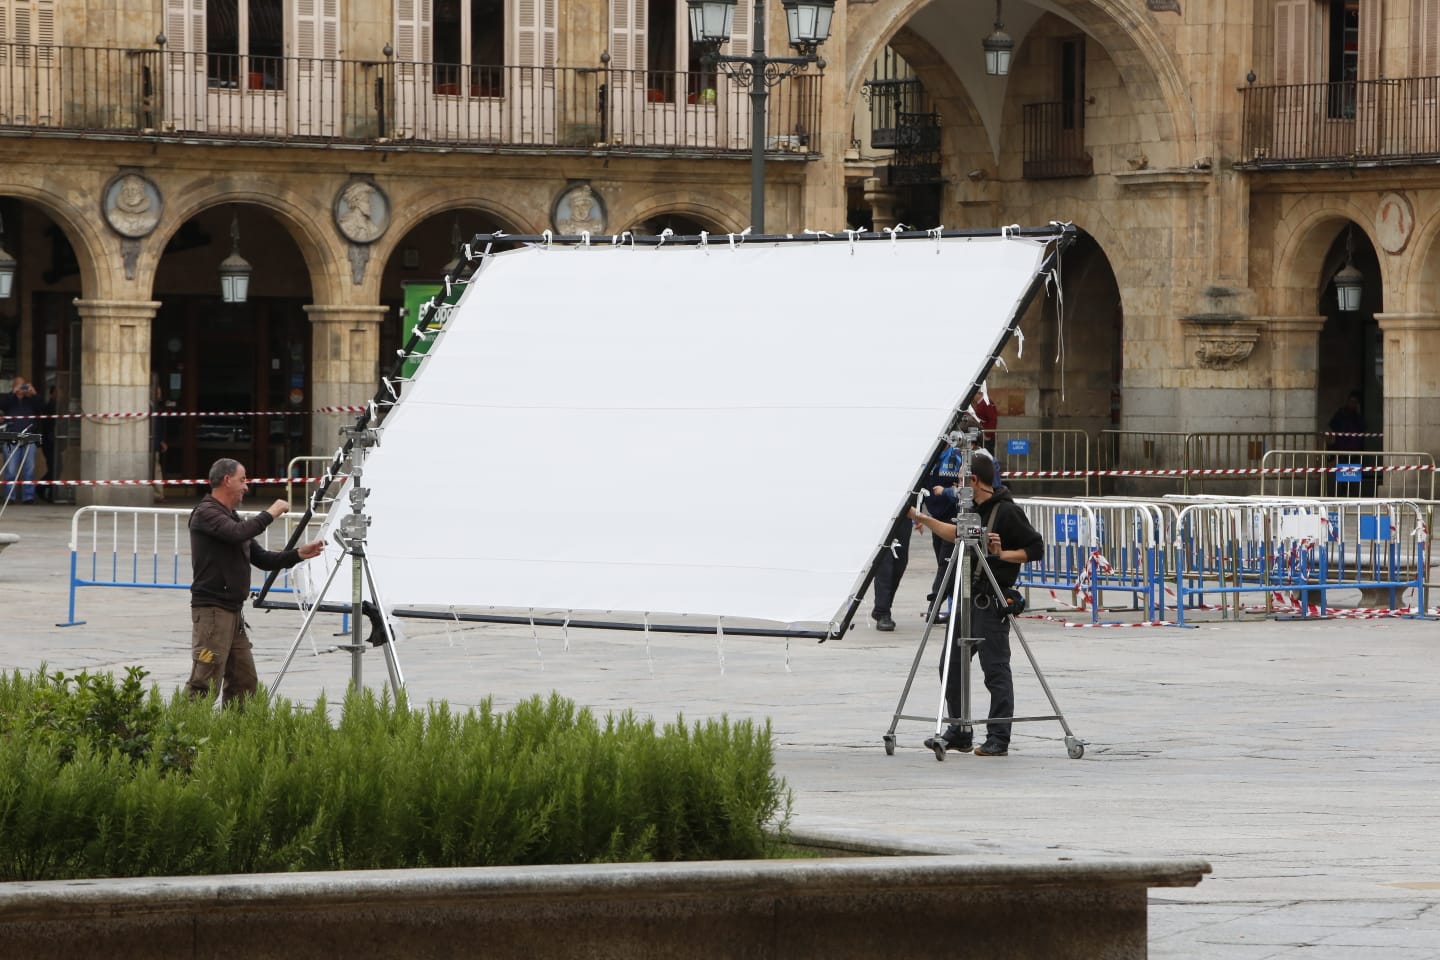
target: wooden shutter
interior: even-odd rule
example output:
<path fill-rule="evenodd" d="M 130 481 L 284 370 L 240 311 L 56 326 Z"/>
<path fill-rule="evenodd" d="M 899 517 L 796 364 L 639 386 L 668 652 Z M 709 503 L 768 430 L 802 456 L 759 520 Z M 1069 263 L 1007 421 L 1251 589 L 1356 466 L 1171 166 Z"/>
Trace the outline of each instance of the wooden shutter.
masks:
<path fill-rule="evenodd" d="M 1410 76 L 1415 77 L 1431 77 L 1440 76 L 1440 0 L 1412 0 L 1410 30 L 1411 37 L 1410 50 Z"/>
<path fill-rule="evenodd" d="M 338 58 L 338 0 L 293 0 L 291 7 L 293 14 L 293 29 L 287 39 L 291 56 L 306 59 L 323 59 L 332 60 Z M 309 66 L 302 63 L 302 68 Z"/>
<path fill-rule="evenodd" d="M 611 0 L 610 5 L 611 18 L 610 43 L 611 68 L 618 70 L 643 70 L 646 65 L 646 32 L 648 13 L 648 0 Z"/>
<path fill-rule="evenodd" d="M 737 56 L 747 56 L 751 53 L 752 41 L 753 0 L 739 0 L 733 17 L 731 40 L 722 48 L 725 54 Z M 688 23 L 688 11 L 682 11 L 686 19 Z"/>
<path fill-rule="evenodd" d="M 174 130 L 204 130 L 206 113 L 206 0 L 165 0 L 166 67 L 165 71 L 164 110 L 166 125 Z"/>
<path fill-rule="evenodd" d="M 556 58 L 556 0 L 515 0 L 514 31 L 514 51 L 510 59 L 514 64 L 525 67 L 554 67 Z"/>
<path fill-rule="evenodd" d="M 1379 79 L 1381 72 L 1381 53 L 1383 40 L 1384 0 L 1361 0 L 1358 11 L 1359 16 L 1358 59 L 1358 79 L 1362 81 Z"/>
<path fill-rule="evenodd" d="M 1314 61 L 1313 53 L 1315 44 L 1314 17 L 1315 0 L 1276 0 L 1274 7 L 1274 82 L 1279 85 L 1307 83 L 1314 79 L 1313 67 Z"/>
<path fill-rule="evenodd" d="M 428 62 L 431 57 L 431 33 L 433 21 L 433 12 L 432 0 L 395 0 L 395 60 L 403 62 Z"/>

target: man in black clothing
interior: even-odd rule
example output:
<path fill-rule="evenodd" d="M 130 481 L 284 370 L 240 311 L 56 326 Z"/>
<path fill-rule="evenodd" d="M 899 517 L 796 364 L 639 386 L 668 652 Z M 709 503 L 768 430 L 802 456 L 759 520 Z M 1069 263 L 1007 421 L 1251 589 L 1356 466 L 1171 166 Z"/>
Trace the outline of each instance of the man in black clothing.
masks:
<path fill-rule="evenodd" d="M 972 457 L 968 482 L 972 489 L 976 512 L 987 531 L 985 547 L 986 562 L 1002 591 L 1015 583 L 1021 564 L 1042 558 L 1044 541 L 1005 488 L 995 489 L 996 471 L 994 459 L 979 450 Z M 1010 663 L 1009 622 L 1002 596 L 997 598 L 987 576 L 978 568 L 970 590 L 970 623 L 986 685 L 991 697 L 988 718 L 1014 717 L 1014 695 Z M 1011 732 L 1010 722 L 988 723 L 986 741 L 973 751 L 979 756 L 1007 756 Z M 958 539 L 958 527 L 912 510 L 909 517 L 950 543 Z M 972 728 L 953 725 L 943 734 L 948 749 L 968 751 L 974 746 Z M 946 693 L 949 715 L 960 717 L 960 671 L 952 666 Z"/>
<path fill-rule="evenodd" d="M 289 502 L 277 498 L 267 510 L 243 521 L 236 512 L 248 488 L 245 467 L 233 459 L 221 458 L 211 467 L 208 478 L 212 490 L 194 509 L 189 518 L 193 572 L 191 590 L 192 624 L 192 672 L 187 685 L 191 698 L 207 695 L 223 681 L 222 702 L 225 706 L 254 694 L 259 684 L 241 607 L 250 595 L 250 566 L 270 570 L 289 568 L 322 552 L 322 540 L 279 552 L 268 551 L 252 541 L 276 519 L 289 511 Z"/>
<path fill-rule="evenodd" d="M 901 517 L 896 521 L 878 555 L 873 582 L 873 607 L 871 615 L 878 631 L 889 632 L 896 630 L 891 607 L 900 581 L 908 565 L 908 553 L 913 524 L 909 518 Z"/>

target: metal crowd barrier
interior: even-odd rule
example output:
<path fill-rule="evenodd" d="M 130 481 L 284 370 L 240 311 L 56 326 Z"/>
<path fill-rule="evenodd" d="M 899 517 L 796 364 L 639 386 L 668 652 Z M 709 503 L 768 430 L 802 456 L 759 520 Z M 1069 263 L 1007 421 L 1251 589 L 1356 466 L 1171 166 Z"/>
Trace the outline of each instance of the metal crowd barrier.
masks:
<path fill-rule="evenodd" d="M 83 506 L 72 517 L 70 544 L 70 575 L 67 619 L 56 626 L 80 625 L 86 621 L 76 619 L 76 595 L 80 587 L 96 587 L 160 589 L 189 589 L 191 573 L 188 521 L 190 509 L 104 506 Z M 257 541 L 268 550 L 281 550 L 302 514 L 288 512 L 264 531 Z M 289 571 L 282 571 L 271 590 L 294 592 Z"/>
<path fill-rule="evenodd" d="M 1186 610 L 1218 606 L 1227 618 L 1257 609 L 1241 605 L 1242 595 L 1257 595 L 1261 613 L 1326 616 L 1331 590 L 1361 590 L 1362 604 L 1368 595 L 1384 600 L 1388 610 L 1398 609 L 1405 591 L 1416 590 L 1414 612 L 1425 615 L 1429 535 L 1426 511 L 1416 503 L 1397 500 L 1270 500 L 1195 502 L 1181 508 L 1176 525 L 1175 589 L 1177 622 L 1183 625 Z M 1218 605 L 1207 604 L 1207 598 L 1220 600 Z"/>
<path fill-rule="evenodd" d="M 1083 500 L 1028 498 L 1015 500 L 1047 541 L 1042 559 L 1022 567 L 1016 586 L 1048 591 L 1053 599 L 1079 609 L 1089 609 L 1092 622 L 1098 623 L 1107 593 L 1129 594 L 1131 609 L 1143 610 L 1146 620 L 1158 620 L 1163 610 L 1163 585 L 1169 564 L 1164 535 L 1169 528 L 1166 508 L 1161 504 L 1098 498 Z M 1069 591 L 1071 600 L 1062 601 L 1056 590 Z"/>
<path fill-rule="evenodd" d="M 1301 449 L 1268 451 L 1261 462 L 1264 469 L 1283 471 L 1273 476 L 1261 475 L 1260 495 L 1335 498 L 1382 498 L 1388 500 L 1435 500 L 1435 459 L 1428 452 L 1376 451 L 1341 451 Z"/>
<path fill-rule="evenodd" d="M 302 512 L 311 505 L 316 488 L 328 472 L 334 460 L 333 456 L 296 456 L 288 462 L 286 470 L 286 498 L 297 512 Z M 315 517 L 322 519 L 328 514 L 328 509 L 315 510 Z M 295 498 L 295 484 L 298 478 L 300 485 L 301 500 Z"/>
<path fill-rule="evenodd" d="M 1397 500 L 1306 500 L 1192 496 L 1151 500 L 1018 498 L 1017 502 L 1047 541 L 1042 559 L 1022 567 L 1016 586 L 1046 592 L 1058 604 L 1089 612 L 1091 623 L 1099 623 L 1102 610 L 1126 607 L 1143 613 L 1146 622 L 1165 622 L 1166 608 L 1174 608 L 1174 624 L 1184 626 L 1186 611 L 1218 610 L 1226 620 L 1257 612 L 1267 615 L 1324 616 L 1330 611 L 1332 590 L 1360 591 L 1360 607 L 1424 614 L 1431 574 L 1434 503 Z M 1116 606 L 1106 595 L 1127 594 L 1130 603 Z M 1415 590 L 1413 607 L 1402 607 L 1406 591 Z"/>
<path fill-rule="evenodd" d="M 994 453 L 999 457 L 1004 473 L 1015 476 L 1030 471 L 1071 472 L 1076 476 L 1038 479 L 1021 478 L 1018 482 L 1022 491 L 1033 496 L 1057 496 L 1073 492 L 1083 496 L 1090 494 L 1090 440 L 1086 431 L 1078 429 L 1000 429 L 993 432 Z"/>

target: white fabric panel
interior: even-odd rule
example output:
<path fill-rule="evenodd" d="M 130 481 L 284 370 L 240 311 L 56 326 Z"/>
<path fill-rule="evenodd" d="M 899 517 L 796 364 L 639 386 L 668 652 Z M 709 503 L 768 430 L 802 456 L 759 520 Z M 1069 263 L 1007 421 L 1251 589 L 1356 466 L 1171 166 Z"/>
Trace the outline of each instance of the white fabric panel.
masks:
<path fill-rule="evenodd" d="M 994 352 L 1039 267 L 1044 245 L 1030 240 L 987 238 L 846 243 L 712 243 L 707 247 L 533 247 L 491 257 L 467 290 L 363 465 L 371 526 L 367 553 L 386 606 L 500 607 L 518 610 L 713 615 L 800 625 L 828 624 L 843 611 L 954 409 Z M 326 600 L 349 602 L 349 569 L 339 572 Z M 331 524 L 350 509 L 343 496 L 332 511 Z M 341 559 L 332 541 L 323 562 Z"/>

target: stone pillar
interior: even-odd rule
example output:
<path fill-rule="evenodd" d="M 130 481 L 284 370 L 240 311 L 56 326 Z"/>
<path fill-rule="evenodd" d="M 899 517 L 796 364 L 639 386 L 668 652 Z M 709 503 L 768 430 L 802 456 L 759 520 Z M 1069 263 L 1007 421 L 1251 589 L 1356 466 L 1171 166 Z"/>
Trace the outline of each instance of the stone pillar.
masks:
<path fill-rule="evenodd" d="M 1319 337 L 1326 321 L 1324 316 L 1265 317 L 1270 354 L 1271 386 L 1271 417 L 1274 430 L 1296 432 L 1316 430 L 1320 423 L 1317 407 L 1317 380 Z"/>
<path fill-rule="evenodd" d="M 153 301 L 91 301 L 76 299 L 75 305 L 82 321 L 81 383 L 78 397 L 82 411 L 96 413 L 124 413 L 150 410 L 150 366 L 152 321 L 161 303 Z M 150 443 L 150 424 L 147 418 L 123 419 L 84 419 L 81 424 L 80 479 L 94 480 L 153 479 L 153 458 Z M 147 506 L 152 504 L 152 490 L 147 487 L 100 487 L 81 487 L 77 492 L 77 504 Z"/>
<path fill-rule="evenodd" d="M 898 195 L 898 191 L 883 186 L 883 179 L 876 177 L 864 179 L 864 198 L 871 208 L 872 216 L 871 230 L 877 232 L 887 228 L 893 228 L 897 223 L 894 208 Z"/>
<path fill-rule="evenodd" d="M 365 404 L 375 396 L 379 381 L 379 327 L 387 308 L 382 306 L 308 305 L 304 307 L 312 325 L 312 365 L 311 378 L 312 408 Z M 342 442 L 338 429 L 355 423 L 356 413 L 320 413 L 312 414 L 312 452 L 317 455 L 330 456 Z"/>
<path fill-rule="evenodd" d="M 1375 314 L 1383 339 L 1384 429 L 1386 450 L 1428 452 L 1440 459 L 1440 314 Z"/>

